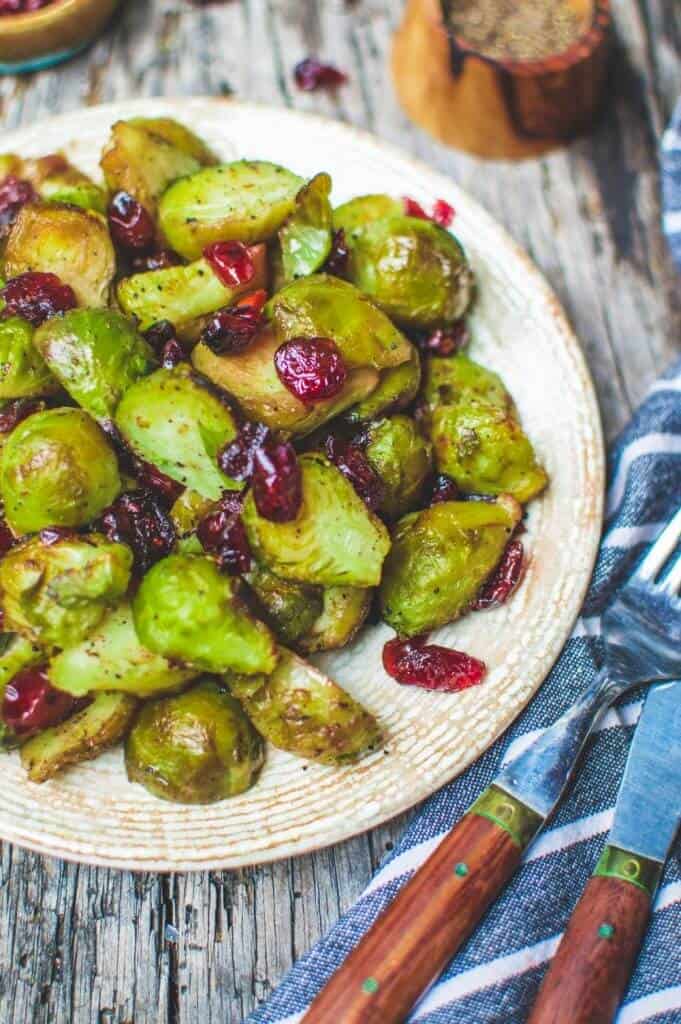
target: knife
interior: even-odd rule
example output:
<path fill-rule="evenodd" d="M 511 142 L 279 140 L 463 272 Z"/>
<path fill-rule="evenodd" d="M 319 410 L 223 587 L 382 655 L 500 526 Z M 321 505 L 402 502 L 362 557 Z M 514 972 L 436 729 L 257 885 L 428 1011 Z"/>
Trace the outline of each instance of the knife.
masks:
<path fill-rule="evenodd" d="M 595 870 L 576 907 L 541 988 L 527 1024 L 611 1024 L 628 983 L 648 922 L 653 898 L 681 819 L 681 680 L 657 685 L 650 690 L 631 746 L 617 802 L 613 828 Z"/>

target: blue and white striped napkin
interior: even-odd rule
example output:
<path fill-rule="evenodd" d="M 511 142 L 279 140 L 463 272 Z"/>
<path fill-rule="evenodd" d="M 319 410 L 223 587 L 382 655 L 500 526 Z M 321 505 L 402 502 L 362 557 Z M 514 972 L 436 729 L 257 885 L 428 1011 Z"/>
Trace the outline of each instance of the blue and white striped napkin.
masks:
<path fill-rule="evenodd" d="M 309 954 L 298 962 L 268 1002 L 251 1016 L 249 1024 L 296 1024 L 309 1003 L 410 874 L 428 857 L 445 833 L 509 760 L 574 701 L 598 668 L 600 652 L 600 615 L 643 551 L 681 503 L 681 361 L 657 382 L 610 453 L 606 530 L 583 613 L 560 658 L 537 697 L 505 735 L 465 773 L 426 802 L 356 904 Z M 589 744 L 577 778 L 554 819 L 527 854 L 521 869 L 477 930 L 409 1017 L 420 1024 L 523 1024 L 573 908 L 596 863 L 613 819 L 613 810 L 633 730 L 641 712 L 643 691 L 629 695 L 605 716 Z M 616 1024 L 681 1024 L 681 843 L 677 843 L 661 883 L 647 937 Z M 677 260 L 681 266 L 681 104 L 663 143 L 665 222 Z"/>

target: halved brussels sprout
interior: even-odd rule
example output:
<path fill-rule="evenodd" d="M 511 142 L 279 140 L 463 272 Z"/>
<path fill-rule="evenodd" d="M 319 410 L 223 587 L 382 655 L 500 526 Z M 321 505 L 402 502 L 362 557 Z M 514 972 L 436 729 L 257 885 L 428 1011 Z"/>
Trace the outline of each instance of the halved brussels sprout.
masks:
<path fill-rule="evenodd" d="M 288 650 L 280 648 L 280 659 L 272 675 L 251 677 L 228 674 L 225 680 L 262 736 L 278 748 L 304 758 L 331 765 L 349 764 L 379 745 L 382 733 L 374 717 L 343 689 L 320 671 Z"/>
<path fill-rule="evenodd" d="M 322 613 L 323 607 L 322 588 L 282 579 L 261 566 L 256 566 L 246 578 L 264 610 L 264 617 L 271 625 L 278 639 L 284 644 L 292 644 L 302 635 L 309 631 Z"/>
<path fill-rule="evenodd" d="M 396 519 L 414 507 L 422 491 L 424 484 L 432 469 L 432 452 L 430 443 L 421 435 L 413 419 L 404 415 L 398 415 L 373 422 L 367 428 L 365 453 L 368 460 L 383 482 L 385 491 L 379 510 L 392 519 Z"/>
<path fill-rule="evenodd" d="M 203 518 L 215 507 L 215 503 L 189 488 L 185 488 L 173 504 L 169 514 L 174 526 L 178 540 L 177 550 L 182 553 L 192 553 L 199 554 L 203 553 L 203 548 L 196 535 L 196 529 Z"/>
<path fill-rule="evenodd" d="M 76 309 L 46 320 L 34 335 L 34 345 L 51 371 L 70 395 L 87 413 L 100 420 L 111 418 L 126 390 L 140 378 L 150 373 L 158 365 L 153 350 L 140 335 L 130 321 L 115 311 L 102 309 Z"/>
<path fill-rule="evenodd" d="M 370 194 L 353 198 L 335 209 L 333 213 L 334 228 L 344 230 L 347 238 L 352 232 L 363 228 L 374 221 L 404 214 L 404 203 L 384 194 Z"/>
<path fill-rule="evenodd" d="M 220 572 L 213 561 L 202 555 L 178 554 L 169 556 L 155 564 L 144 578 L 133 602 L 135 626 L 140 639 L 149 649 L 172 659 L 191 664 L 199 669 L 219 673 L 230 669 L 244 673 L 271 672 L 277 660 L 274 638 L 268 628 L 252 616 L 239 594 L 239 581 Z"/>
<path fill-rule="evenodd" d="M 220 473 L 216 460 L 217 451 L 236 436 L 237 430 L 233 415 L 228 408 L 181 364 L 173 369 L 160 369 L 132 385 L 123 396 L 115 415 L 115 423 L 130 446 L 140 457 L 156 466 L 165 474 L 211 500 L 218 500 L 224 489 L 238 489 L 243 486 Z"/>
<path fill-rule="evenodd" d="M 237 702 L 223 687 L 211 680 L 204 680 L 183 694 L 154 701 L 144 706 L 128 737 L 126 745 L 126 768 L 130 781 L 140 783 L 158 798 L 188 804 L 208 804 L 242 793 L 254 784 L 264 760 L 264 749 L 262 741 Z"/>
<path fill-rule="evenodd" d="M 20 755 L 22 764 L 32 782 L 42 783 L 54 777 L 67 767 L 95 758 L 122 739 L 129 729 L 138 706 L 137 700 L 129 694 L 104 692 L 97 695 L 93 701 L 59 725 L 47 729 L 23 744 Z"/>
<path fill-rule="evenodd" d="M 63 203 L 94 211 L 102 215 L 106 213 L 107 198 L 105 191 L 81 171 L 64 161 L 64 165 L 47 174 L 38 187 L 38 191 L 42 199 L 49 202 Z"/>
<path fill-rule="evenodd" d="M 111 283 L 115 272 L 115 255 L 105 219 L 95 212 L 61 204 L 29 203 L 21 209 L 8 237 L 4 255 L 4 272 L 8 279 L 30 271 L 53 273 L 72 288 L 81 307 L 102 307 L 108 304 Z"/>
<path fill-rule="evenodd" d="M 379 373 L 370 367 L 351 370 L 340 393 L 334 397 L 306 404 L 299 400 L 282 382 L 276 372 L 274 356 L 281 343 L 270 327 L 265 327 L 243 352 L 231 355 L 217 355 L 204 343 L 198 344 L 192 354 L 192 363 L 197 370 L 233 396 L 249 419 L 263 423 L 273 429 L 304 435 L 372 393 L 379 383 Z"/>
<path fill-rule="evenodd" d="M 351 423 L 357 423 L 369 421 L 384 413 L 398 411 L 408 406 L 417 395 L 421 380 L 421 362 L 417 349 L 412 346 L 412 353 L 409 360 L 397 367 L 384 370 L 381 374 L 380 383 L 373 393 L 346 412 L 345 419 Z"/>
<path fill-rule="evenodd" d="M 537 495 L 547 486 L 548 478 L 546 472 L 538 462 L 532 445 L 522 429 L 514 403 L 498 375 L 475 363 L 464 355 L 448 358 L 433 358 L 428 361 L 424 394 L 428 409 L 426 426 L 434 446 L 438 469 L 453 478 L 462 491 L 494 495 L 507 492 L 523 504 Z"/>
<path fill-rule="evenodd" d="M 157 137 L 163 139 L 177 149 L 192 157 L 202 166 L 207 166 L 217 163 L 217 157 L 201 138 L 183 124 L 172 118 L 166 117 L 135 117 L 127 120 L 126 124 L 141 128 Z"/>
<path fill-rule="evenodd" d="M 349 276 L 355 285 L 372 298 L 391 317 L 399 324 L 410 327 L 432 329 L 450 324 L 462 317 L 470 305 L 474 291 L 474 278 L 462 247 L 450 233 L 430 221 L 400 215 L 374 221 L 349 233 L 347 239 L 350 250 Z"/>
<path fill-rule="evenodd" d="M 413 636 L 433 630 L 460 617 L 472 603 L 486 579 L 495 569 L 522 514 L 520 505 L 507 495 L 494 502 L 441 502 L 421 512 L 408 515 L 397 524 L 380 589 L 381 608 L 384 619 L 400 636 Z"/>
<path fill-rule="evenodd" d="M 194 340 L 200 331 L 203 317 L 223 307 L 233 304 L 240 295 L 266 286 L 266 263 L 264 246 L 255 246 L 250 249 L 255 274 L 246 284 L 232 288 L 226 287 L 217 276 L 206 259 L 200 259 L 192 263 L 136 274 L 121 281 L 117 288 L 118 303 L 127 315 L 136 317 L 141 331 L 147 330 L 152 324 L 169 319 L 181 340 Z"/>
<path fill-rule="evenodd" d="M 328 174 L 322 173 L 317 175 L 301 189 L 297 196 L 295 209 L 279 232 L 283 275 L 286 283 L 312 274 L 322 267 L 330 253 L 332 238 L 332 211 L 329 199 L 332 183 Z"/>
<path fill-rule="evenodd" d="M 0 399 L 10 399 L 43 396 L 52 394 L 59 390 L 59 383 L 50 371 L 33 345 L 34 330 L 31 324 L 19 317 L 11 317 L 5 320 L 0 320 Z"/>
<path fill-rule="evenodd" d="M 159 203 L 159 222 L 164 235 L 171 247 L 187 259 L 197 259 L 208 244 L 219 241 L 237 240 L 251 244 L 272 238 L 295 208 L 296 195 L 304 184 L 304 180 L 283 167 L 264 161 L 241 161 L 205 168 L 178 181 L 165 192 Z"/>
<path fill-rule="evenodd" d="M 151 215 L 155 215 L 158 200 L 170 184 L 183 176 L 195 173 L 204 161 L 198 155 L 205 147 L 191 132 L 169 119 L 148 120 L 139 118 L 115 123 L 100 162 L 108 188 L 112 193 L 123 191 L 135 197 Z"/>
<path fill-rule="evenodd" d="M 384 525 L 368 508 L 339 470 L 320 454 L 306 453 L 299 460 L 302 477 L 302 505 L 296 520 L 277 524 L 258 515 L 252 493 L 248 495 L 244 506 L 243 519 L 251 546 L 257 559 L 278 576 L 300 582 L 332 586 L 370 587 L 380 583 L 382 564 L 390 548 L 390 538 Z"/>
<path fill-rule="evenodd" d="M 47 526 L 80 527 L 95 519 L 120 493 L 121 483 L 116 456 L 104 434 L 86 412 L 71 408 L 58 408 L 35 413 L 19 424 L 5 440 L 0 461 L 0 490 L 8 523 L 16 534 L 35 532 Z"/>
<path fill-rule="evenodd" d="M 72 646 L 85 638 L 102 620 L 108 608 L 117 603 L 127 590 L 133 561 L 132 552 L 125 545 L 111 542 L 101 534 L 85 536 L 62 537 L 53 543 L 46 543 L 39 537 L 32 538 L 9 551 L 0 562 L 0 597 L 5 625 L 45 648 Z"/>
<path fill-rule="evenodd" d="M 48 678 L 53 686 L 78 697 L 101 691 L 125 692 L 144 699 L 164 692 L 176 690 L 198 674 L 196 669 L 170 661 L 144 647 L 140 641 L 134 625 L 132 609 L 126 602 L 108 614 L 94 631 L 79 644 L 60 652 L 51 659 L 48 666 Z"/>
<path fill-rule="evenodd" d="M 306 653 L 311 653 L 340 648 L 350 643 L 365 621 L 371 607 L 373 590 L 354 587 L 328 587 L 323 590 L 323 607 L 321 613 L 304 634 L 298 637 L 295 644 L 296 648 Z"/>

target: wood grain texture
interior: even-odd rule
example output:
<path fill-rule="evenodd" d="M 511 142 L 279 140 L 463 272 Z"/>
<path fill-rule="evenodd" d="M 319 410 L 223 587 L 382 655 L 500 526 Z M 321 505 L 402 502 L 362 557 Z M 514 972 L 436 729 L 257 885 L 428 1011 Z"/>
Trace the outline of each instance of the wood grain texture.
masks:
<path fill-rule="evenodd" d="M 318 996 L 303 1019 L 303 1024 L 328 1024 L 332 1021 L 347 1024 L 389 1024 L 405 1020 L 417 999 L 442 970 L 479 922 L 490 904 L 514 874 L 522 856 L 522 849 L 504 829 L 483 817 L 469 812 L 440 844 L 422 867 L 404 886 Z"/>
<path fill-rule="evenodd" d="M 653 379 L 678 350 L 681 324 L 680 288 L 661 234 L 656 147 L 681 85 L 681 8 L 668 0 L 615 0 L 613 7 L 620 40 L 610 87 L 613 99 L 597 131 L 568 150 L 519 165 L 489 165 L 439 146 L 407 122 L 392 93 L 388 68 L 390 37 L 401 17 L 401 5 L 393 0 L 360 0 L 347 6 L 340 0 L 248 0 L 200 9 L 180 0 L 132 0 L 110 34 L 72 64 L 20 80 L 0 79 L 0 114 L 5 131 L 86 104 L 143 95 L 234 92 L 243 98 L 291 105 L 357 123 L 450 174 L 501 219 L 542 268 L 561 298 L 583 343 L 598 387 L 608 437 L 618 431 Z M 4 845 L 0 867 L 0 1020 L 15 1024 L 238 1024 L 269 992 L 289 966 L 315 942 L 359 895 L 382 856 L 402 831 L 405 818 L 313 856 L 238 872 L 160 878 L 62 864 Z M 329 57 L 349 72 L 352 82 L 335 96 L 298 94 L 291 84 L 290 67 L 310 51 Z"/>
<path fill-rule="evenodd" d="M 577 905 L 534 1005 L 528 1024 L 612 1024 L 628 982 L 650 915 L 650 895 L 640 887 L 623 880 L 605 877 L 592 877 Z"/>

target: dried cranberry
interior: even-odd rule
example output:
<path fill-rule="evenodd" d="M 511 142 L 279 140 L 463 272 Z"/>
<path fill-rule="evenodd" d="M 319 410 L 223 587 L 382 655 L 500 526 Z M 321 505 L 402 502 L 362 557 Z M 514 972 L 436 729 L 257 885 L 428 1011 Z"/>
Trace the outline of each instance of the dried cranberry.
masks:
<path fill-rule="evenodd" d="M 429 216 L 421 204 L 412 198 L 404 195 L 403 200 L 404 211 L 406 215 L 420 219 L 429 220 Z"/>
<path fill-rule="evenodd" d="M 0 517 L 0 555 L 3 555 L 13 547 L 16 542 L 16 539 L 9 528 L 4 518 L 5 517 Z"/>
<path fill-rule="evenodd" d="M 36 199 L 36 194 L 30 182 L 20 179 L 13 175 L 9 175 L 0 182 L 0 238 L 5 236 L 16 219 L 21 208 L 27 203 Z"/>
<path fill-rule="evenodd" d="M 179 342 L 175 338 L 171 338 L 164 346 L 161 355 L 161 362 L 163 367 L 167 369 L 172 369 L 186 359 L 185 352 Z"/>
<path fill-rule="evenodd" d="M 440 226 L 444 228 L 450 227 L 455 217 L 456 213 L 455 209 L 443 199 L 437 199 L 433 205 L 432 220 Z"/>
<path fill-rule="evenodd" d="M 524 567 L 524 548 L 522 542 L 518 540 L 511 540 L 507 546 L 500 562 L 496 569 L 483 586 L 472 606 L 472 610 L 481 610 L 502 605 L 506 602 L 519 583 Z"/>
<path fill-rule="evenodd" d="M 155 497 L 159 500 L 163 500 L 166 504 L 170 505 L 177 499 L 184 489 L 183 485 L 168 476 L 151 463 L 147 462 L 132 454 L 131 460 L 133 473 L 141 489 L 154 492 Z"/>
<path fill-rule="evenodd" d="M 259 289 L 239 299 L 235 306 L 241 309 L 251 309 L 260 312 L 266 303 L 268 298 L 267 291 L 263 289 Z"/>
<path fill-rule="evenodd" d="M 347 82 L 347 75 L 333 65 L 321 62 L 313 58 L 306 58 L 298 63 L 294 69 L 294 78 L 297 85 L 302 91 L 314 91 L 320 88 L 335 88 Z"/>
<path fill-rule="evenodd" d="M 144 337 L 160 357 L 166 344 L 172 340 L 176 340 L 176 329 L 172 322 L 168 320 L 162 320 L 156 322 L 144 332 Z"/>
<path fill-rule="evenodd" d="M 423 352 L 442 357 L 452 356 L 461 350 L 469 343 L 470 337 L 467 325 L 464 320 L 459 320 L 449 327 L 436 330 L 429 335 L 420 335 L 417 339 L 417 343 Z"/>
<path fill-rule="evenodd" d="M 276 522 L 290 522 L 298 516 L 302 502 L 302 476 L 295 450 L 290 443 L 279 443 L 257 448 L 254 455 L 254 465 L 252 479 L 252 487 L 256 507 L 260 515 L 269 520 Z"/>
<path fill-rule="evenodd" d="M 333 397 L 341 391 L 347 378 L 347 370 L 341 353 L 334 341 L 324 337 L 316 337 L 308 338 L 298 337 L 285 342 L 276 352 L 274 358 L 275 368 L 280 379 L 290 392 L 305 403 Z"/>
<path fill-rule="evenodd" d="M 215 354 L 234 354 L 245 350 L 252 342 L 266 321 L 261 312 L 255 307 L 237 305 L 223 308 L 211 316 L 201 334 L 201 339 Z"/>
<path fill-rule="evenodd" d="M 173 250 L 162 248 L 146 255 L 136 256 L 132 261 L 131 267 L 134 272 L 139 273 L 158 270 L 179 265 L 181 261 L 180 257 Z"/>
<path fill-rule="evenodd" d="M 432 486 L 430 502 L 431 505 L 443 502 L 462 500 L 460 491 L 455 482 L 448 476 L 444 474 L 438 474 L 433 482 Z"/>
<path fill-rule="evenodd" d="M 346 273 L 349 259 L 349 249 L 346 239 L 344 229 L 341 228 L 334 233 L 330 252 L 325 264 L 324 269 L 329 274 L 342 277 Z"/>
<path fill-rule="evenodd" d="M 71 712 L 77 704 L 76 700 L 70 695 L 52 687 L 47 677 L 46 666 L 25 668 L 15 675 L 6 686 L 2 706 L 2 718 L 6 726 L 17 736 L 25 737 L 55 725 L 64 720 Z"/>
<path fill-rule="evenodd" d="M 218 466 L 224 474 L 235 480 L 246 481 L 250 479 L 253 473 L 255 453 L 269 442 L 270 438 L 269 428 L 262 424 L 244 422 L 236 438 L 223 447 L 218 456 Z"/>
<path fill-rule="evenodd" d="M 220 503 L 218 508 L 203 519 L 197 528 L 197 536 L 205 551 L 216 556 L 220 568 L 231 574 L 247 573 L 251 567 L 252 559 L 250 547 L 240 513 L 241 504 L 240 500 L 236 501 L 228 494 Z"/>
<path fill-rule="evenodd" d="M 108 209 L 108 218 L 110 233 L 115 244 L 122 250 L 136 253 L 140 253 L 150 249 L 154 245 L 155 235 L 154 223 L 150 214 L 133 196 L 126 192 L 120 190 L 111 199 Z"/>
<path fill-rule="evenodd" d="M 44 403 L 37 399 L 24 398 L 11 400 L 4 405 L 0 411 L 0 435 L 9 433 L 22 421 L 34 413 L 44 408 Z"/>
<path fill-rule="evenodd" d="M 484 663 L 464 653 L 437 645 L 427 643 L 425 637 L 416 637 L 408 640 L 395 639 L 385 644 L 383 651 L 383 664 L 386 672 L 400 683 L 406 685 L 413 685 L 430 690 L 454 692 L 479 684 L 487 671 Z"/>
<path fill-rule="evenodd" d="M 48 527 L 39 531 L 39 538 L 42 544 L 47 547 L 52 546 L 62 540 L 73 538 L 76 534 L 74 530 L 66 527 Z"/>
<path fill-rule="evenodd" d="M 326 439 L 325 448 L 327 456 L 345 476 L 368 507 L 374 511 L 379 508 L 385 494 L 385 488 L 380 477 L 370 464 L 357 439 L 349 442 L 341 440 L 331 435 Z"/>
<path fill-rule="evenodd" d="M 122 494 L 103 514 L 101 524 L 103 531 L 111 540 L 127 544 L 133 551 L 136 568 L 144 574 L 157 561 L 171 552 L 176 539 L 176 532 L 173 524 L 157 496 L 145 491 L 133 491 Z"/>
<path fill-rule="evenodd" d="M 246 284 L 255 276 L 255 269 L 249 249 L 242 242 L 236 241 L 211 243 L 203 251 L 203 256 L 208 261 L 219 280 L 228 288 L 235 288 Z"/>
<path fill-rule="evenodd" d="M 63 283 L 54 273 L 26 272 L 10 280 L 0 292 L 6 303 L 4 315 L 9 316 L 15 315 L 23 318 L 35 326 L 42 324 L 46 319 L 75 307 L 77 303 L 75 294 L 70 285 Z"/>

